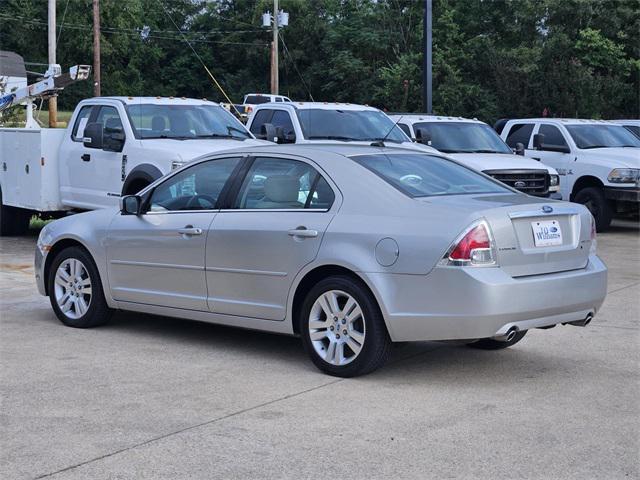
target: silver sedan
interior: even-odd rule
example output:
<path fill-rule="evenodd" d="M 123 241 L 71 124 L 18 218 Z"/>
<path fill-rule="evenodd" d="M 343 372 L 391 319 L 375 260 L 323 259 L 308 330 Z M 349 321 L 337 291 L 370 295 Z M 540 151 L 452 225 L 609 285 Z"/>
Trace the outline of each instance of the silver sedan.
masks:
<path fill-rule="evenodd" d="M 441 155 L 398 148 L 341 145 L 305 146 L 271 146 L 229 151 L 194 161 L 155 182 L 137 195 L 122 198 L 120 210 L 101 210 L 68 217 L 48 224 L 40 234 L 36 251 L 36 279 L 41 294 L 49 296 L 55 314 L 65 325 L 83 328 L 105 324 L 114 310 L 130 310 L 300 336 L 314 364 L 328 374 L 349 377 L 370 372 L 384 364 L 393 341 L 462 340 L 476 348 L 499 349 L 514 345 L 532 328 L 548 328 L 560 324 L 587 325 L 602 304 L 606 293 L 607 269 L 597 255 L 593 218 L 584 206 L 529 197 Z"/>

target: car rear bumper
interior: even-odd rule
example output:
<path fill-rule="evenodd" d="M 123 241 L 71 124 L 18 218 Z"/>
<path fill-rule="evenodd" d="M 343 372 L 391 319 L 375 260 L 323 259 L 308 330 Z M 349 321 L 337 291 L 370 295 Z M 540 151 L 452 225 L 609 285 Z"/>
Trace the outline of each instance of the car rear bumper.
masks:
<path fill-rule="evenodd" d="M 428 275 L 399 275 L 379 273 L 367 275 L 372 287 L 378 296 L 391 338 L 395 341 L 470 339 L 490 337 L 501 335 L 514 327 L 521 330 L 543 327 L 585 319 L 587 315 L 596 313 L 604 301 L 607 285 L 607 268 L 597 256 L 591 255 L 586 268 L 560 273 L 513 278 L 499 268 L 460 268 L 452 267 L 436 268 Z"/>

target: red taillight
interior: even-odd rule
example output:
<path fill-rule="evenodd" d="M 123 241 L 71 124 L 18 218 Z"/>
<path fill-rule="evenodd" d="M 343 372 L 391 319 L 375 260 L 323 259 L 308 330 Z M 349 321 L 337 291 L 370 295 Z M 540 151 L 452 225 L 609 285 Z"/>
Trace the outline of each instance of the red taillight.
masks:
<path fill-rule="evenodd" d="M 459 266 L 470 265 L 491 265 L 495 264 L 494 247 L 491 233 L 487 224 L 485 221 L 478 221 L 469 227 L 452 245 L 443 259 L 443 265 L 455 265 Z"/>

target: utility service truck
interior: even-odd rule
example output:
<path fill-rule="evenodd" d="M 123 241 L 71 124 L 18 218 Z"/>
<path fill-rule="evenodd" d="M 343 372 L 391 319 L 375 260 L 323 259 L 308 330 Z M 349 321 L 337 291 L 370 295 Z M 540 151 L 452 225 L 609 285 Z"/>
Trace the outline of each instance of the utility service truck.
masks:
<path fill-rule="evenodd" d="M 20 234 L 26 231 L 30 219 L 34 214 L 49 217 L 57 217 L 74 210 L 88 210 L 116 206 L 121 196 L 135 193 L 168 172 L 201 155 L 242 146 L 262 144 L 236 118 L 218 104 L 210 101 L 182 98 L 138 97 L 98 97 L 85 100 L 78 104 L 66 129 L 50 129 L 31 124 L 29 128 L 0 128 L 0 235 Z M 20 99 L 13 97 L 11 101 L 17 104 Z"/>

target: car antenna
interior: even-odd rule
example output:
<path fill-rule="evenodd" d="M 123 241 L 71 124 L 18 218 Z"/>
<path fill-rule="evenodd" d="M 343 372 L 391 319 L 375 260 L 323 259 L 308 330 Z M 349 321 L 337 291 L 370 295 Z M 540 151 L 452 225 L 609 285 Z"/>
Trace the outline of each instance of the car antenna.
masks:
<path fill-rule="evenodd" d="M 370 144 L 371 146 L 380 147 L 384 147 L 386 146 L 384 142 L 396 127 L 400 121 L 404 116 L 405 115 L 401 115 L 384 137 L 375 141 Z"/>

